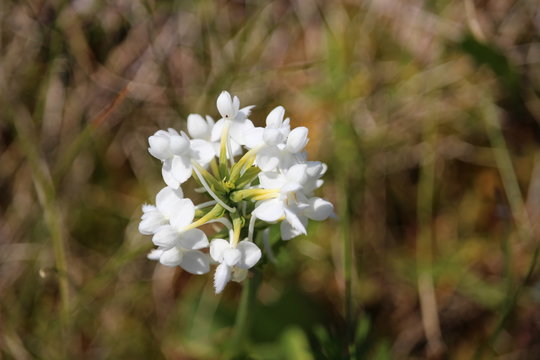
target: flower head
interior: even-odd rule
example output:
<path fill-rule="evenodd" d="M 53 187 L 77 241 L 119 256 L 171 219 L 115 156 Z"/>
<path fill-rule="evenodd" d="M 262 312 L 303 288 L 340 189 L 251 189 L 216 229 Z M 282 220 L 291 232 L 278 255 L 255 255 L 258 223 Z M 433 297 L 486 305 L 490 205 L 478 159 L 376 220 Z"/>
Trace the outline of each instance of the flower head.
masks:
<path fill-rule="evenodd" d="M 173 129 L 159 130 L 148 138 L 150 154 L 162 162 L 162 176 L 167 186 L 157 194 L 154 205 L 143 205 L 139 231 L 143 234 L 152 236 L 152 242 L 156 247 L 147 257 L 166 266 L 178 266 L 193 274 L 203 274 L 209 272 L 211 265 L 216 264 L 214 275 L 214 285 L 216 293 L 222 292 L 229 281 L 243 281 L 262 256 L 257 235 L 260 230 L 267 230 L 274 224 L 279 224 L 282 239 L 287 240 L 306 233 L 309 220 L 321 221 L 333 216 L 333 205 L 329 202 L 313 194 L 323 183 L 321 177 L 326 171 L 326 165 L 317 161 L 307 161 L 306 145 L 308 141 L 308 128 L 298 127 L 291 130 L 289 118 L 285 118 L 285 109 L 281 106 L 276 107 L 267 115 L 265 128 L 255 127 L 249 118 L 252 106 L 241 108 L 239 98 L 223 91 L 217 99 L 216 104 L 220 117 L 217 123 L 209 116 L 190 114 L 187 119 L 187 134 Z M 191 198 L 186 198 L 180 186 L 190 178 L 194 178 L 209 200 L 195 206 Z M 214 223 L 225 227 L 210 236 L 199 227 L 208 223 Z M 240 235 L 247 232 L 247 238 L 240 242 Z M 236 162 L 235 157 L 242 155 Z"/>

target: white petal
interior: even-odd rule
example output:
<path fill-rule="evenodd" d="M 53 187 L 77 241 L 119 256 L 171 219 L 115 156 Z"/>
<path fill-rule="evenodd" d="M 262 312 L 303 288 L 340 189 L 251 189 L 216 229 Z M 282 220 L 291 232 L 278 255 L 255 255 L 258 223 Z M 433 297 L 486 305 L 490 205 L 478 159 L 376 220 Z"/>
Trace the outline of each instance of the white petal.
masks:
<path fill-rule="evenodd" d="M 231 271 L 230 267 L 225 264 L 220 264 L 216 269 L 214 277 L 214 285 L 216 294 L 217 294 L 221 293 L 226 285 L 230 280 L 231 276 Z"/>
<path fill-rule="evenodd" d="M 150 253 L 147 254 L 147 258 L 150 260 L 159 260 L 162 254 L 163 254 L 163 250 L 159 249 L 152 249 Z"/>
<path fill-rule="evenodd" d="M 285 240 L 289 240 L 302 234 L 301 232 L 293 228 L 291 224 L 286 221 L 282 221 L 280 225 L 281 235 L 282 239 Z"/>
<path fill-rule="evenodd" d="M 282 133 L 281 129 L 275 128 L 266 128 L 265 127 L 263 136 L 264 142 L 268 145 L 277 145 L 281 143 L 282 143 L 285 138 Z"/>
<path fill-rule="evenodd" d="M 277 106 L 279 107 L 274 108 L 268 115 L 266 119 L 266 126 L 270 128 L 278 128 L 282 125 L 285 112 L 285 109 L 281 106 Z"/>
<path fill-rule="evenodd" d="M 240 261 L 235 265 L 242 269 L 248 269 L 254 266 L 260 259 L 262 254 L 260 250 L 257 245 L 252 242 L 245 240 L 238 243 L 237 248 L 240 251 L 241 255 Z"/>
<path fill-rule="evenodd" d="M 249 105 L 251 106 L 247 106 L 239 110 L 239 114 L 237 115 L 237 119 L 238 118 L 242 117 L 243 119 L 248 118 L 251 113 L 251 109 L 255 107 L 255 105 Z"/>
<path fill-rule="evenodd" d="M 274 222 L 280 220 L 284 215 L 284 207 L 282 202 L 278 199 L 273 199 L 269 200 L 263 201 L 254 209 L 253 214 L 259 219 L 269 222 Z"/>
<path fill-rule="evenodd" d="M 263 172 L 258 175 L 261 187 L 261 188 L 266 189 L 280 189 L 286 182 L 286 180 L 284 176 L 279 173 L 275 172 Z"/>
<path fill-rule="evenodd" d="M 231 147 L 232 153 L 233 151 L 233 156 L 236 156 L 242 153 L 241 145 L 240 145 L 233 140 L 229 139 Z M 214 151 L 214 156 L 218 157 L 219 159 L 220 153 L 220 148 L 221 150 L 220 143 L 218 142 L 214 142 L 212 143 Z M 227 151 L 227 158 L 229 158 L 229 154 Z"/>
<path fill-rule="evenodd" d="M 328 201 L 318 197 L 314 197 L 309 200 L 309 206 L 305 211 L 304 209 L 304 214 L 311 219 L 318 221 L 322 221 L 326 219 L 334 214 L 333 209 L 333 204 Z"/>
<path fill-rule="evenodd" d="M 187 140 L 182 136 L 177 135 L 175 136 L 171 136 L 170 139 L 170 148 L 172 153 L 176 155 L 183 155 L 189 148 L 189 139 Z"/>
<path fill-rule="evenodd" d="M 241 257 L 241 253 L 238 249 L 234 248 L 226 248 L 223 253 L 223 257 L 224 263 L 231 267 L 237 264 Z"/>
<path fill-rule="evenodd" d="M 143 204 L 142 207 L 143 214 L 149 212 L 155 211 L 156 209 L 157 208 L 153 205 L 147 204 Z"/>
<path fill-rule="evenodd" d="M 211 127 L 210 123 L 206 120 L 199 114 L 190 114 L 187 118 L 187 124 L 188 132 L 192 138 L 197 139 L 209 140 L 211 133 Z"/>
<path fill-rule="evenodd" d="M 212 258 L 213 259 L 218 262 L 222 263 L 223 261 L 223 254 L 225 250 L 231 247 L 231 246 L 227 240 L 216 238 L 211 241 L 210 246 L 210 254 Z"/>
<path fill-rule="evenodd" d="M 250 120 L 246 120 L 242 121 L 232 121 L 230 127 L 229 132 L 232 139 L 241 145 L 245 145 L 245 138 L 246 134 L 254 128 L 253 124 Z"/>
<path fill-rule="evenodd" d="M 256 163 L 262 171 L 273 171 L 278 167 L 279 163 L 280 152 L 278 148 L 274 146 L 270 146 L 262 149 L 257 153 Z"/>
<path fill-rule="evenodd" d="M 191 154 L 194 160 L 198 163 L 204 167 L 209 164 L 214 157 L 215 153 L 214 148 L 212 143 L 204 140 L 195 139 L 191 141 Z"/>
<path fill-rule="evenodd" d="M 225 123 L 226 120 L 222 119 L 218 120 L 212 129 L 211 136 L 211 141 L 215 142 L 216 141 L 220 141 L 223 130 Z"/>
<path fill-rule="evenodd" d="M 140 233 L 146 235 L 151 235 L 155 233 L 159 227 L 167 223 L 167 221 L 160 211 L 158 211 L 156 207 L 148 205 L 142 207 L 144 212 L 141 218 L 138 228 Z"/>
<path fill-rule="evenodd" d="M 156 207 L 165 217 L 170 218 L 174 213 L 180 204 L 180 202 L 183 198 L 183 193 L 181 189 L 174 189 L 170 187 L 166 187 L 160 190 L 156 196 Z"/>
<path fill-rule="evenodd" d="M 153 236 L 152 240 L 154 244 L 161 247 L 168 248 L 174 247 L 177 241 L 180 237 L 180 233 L 176 229 L 169 225 L 165 225 L 160 228 Z"/>
<path fill-rule="evenodd" d="M 149 144 L 150 146 L 148 150 L 151 155 L 161 160 L 165 160 L 172 156 L 170 149 L 170 143 L 168 134 L 161 130 L 148 138 Z"/>
<path fill-rule="evenodd" d="M 287 183 L 283 185 L 283 186 L 280 190 L 282 194 L 290 193 L 293 192 L 297 192 L 302 189 L 302 186 L 299 184 L 295 182 L 287 182 Z"/>
<path fill-rule="evenodd" d="M 238 97 L 236 96 L 234 96 L 233 99 L 233 109 L 235 114 L 237 114 L 239 112 L 240 108 L 240 102 Z"/>
<path fill-rule="evenodd" d="M 264 129 L 260 127 L 255 127 L 247 132 L 244 137 L 245 145 L 247 148 L 251 149 L 259 146 L 264 144 L 263 136 L 264 132 Z"/>
<path fill-rule="evenodd" d="M 192 223 L 195 213 L 195 208 L 193 202 L 189 199 L 183 199 L 179 201 L 174 213 L 171 215 L 170 220 L 171 225 L 177 229 L 177 230 L 182 231 L 184 227 Z"/>
<path fill-rule="evenodd" d="M 305 164 L 307 165 L 306 171 L 309 177 L 316 178 L 320 177 L 323 174 L 323 170 L 325 170 L 325 164 L 321 162 L 317 161 L 309 161 Z"/>
<path fill-rule="evenodd" d="M 237 97 L 235 97 L 234 102 L 230 95 L 227 91 L 223 91 L 218 97 L 216 104 L 219 112 L 223 118 L 234 119 L 239 109 L 239 101 Z"/>
<path fill-rule="evenodd" d="M 163 252 L 159 260 L 161 264 L 165 265 L 166 266 L 175 266 L 179 265 L 182 261 L 183 256 L 183 252 L 179 249 L 175 247 L 171 248 L 171 249 L 163 251 Z"/>
<path fill-rule="evenodd" d="M 202 249 L 203 248 L 208 247 L 209 243 L 206 234 L 202 230 L 198 229 L 192 229 L 181 233 L 181 235 L 177 243 L 181 247 L 185 249 L 194 250 Z"/>
<path fill-rule="evenodd" d="M 173 176 L 181 183 L 183 183 L 188 180 L 192 173 L 192 167 L 188 156 L 175 156 L 172 160 L 172 164 L 171 168 Z"/>
<path fill-rule="evenodd" d="M 287 150 L 292 153 L 296 153 L 303 150 L 308 141 L 307 134 L 308 136 L 308 129 L 305 127 L 297 127 L 291 131 L 288 137 L 287 142 Z"/>
<path fill-rule="evenodd" d="M 285 215 L 287 222 L 289 222 L 295 230 L 299 231 L 302 234 L 306 234 L 307 232 L 305 225 L 302 222 L 297 214 L 289 209 L 285 208 L 284 211 L 285 211 Z"/>
<path fill-rule="evenodd" d="M 185 251 L 183 254 L 183 258 L 180 265 L 184 270 L 190 273 L 198 275 L 207 273 L 210 269 L 209 259 L 207 254 L 201 253 L 203 252 L 192 250 L 194 251 Z"/>
<path fill-rule="evenodd" d="M 230 139 L 231 150 L 232 150 L 234 156 L 238 155 L 242 153 L 242 149 L 241 145 L 236 142 L 232 139 Z"/>
<path fill-rule="evenodd" d="M 172 159 L 169 159 L 164 161 L 162 168 L 162 176 L 165 182 L 168 186 L 172 188 L 177 189 L 180 187 L 180 182 L 173 176 L 172 171 Z"/>
<path fill-rule="evenodd" d="M 306 171 L 307 169 L 307 165 L 305 164 L 298 164 L 291 166 L 287 172 L 286 177 L 289 182 L 294 182 L 298 184 L 304 184 L 307 180 L 308 176 Z"/>

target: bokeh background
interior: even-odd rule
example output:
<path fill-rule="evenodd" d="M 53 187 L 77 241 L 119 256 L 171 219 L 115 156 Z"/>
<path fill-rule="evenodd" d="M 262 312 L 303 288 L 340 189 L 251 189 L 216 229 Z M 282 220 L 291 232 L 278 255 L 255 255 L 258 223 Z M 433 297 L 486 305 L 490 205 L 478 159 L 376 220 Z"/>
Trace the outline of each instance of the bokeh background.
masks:
<path fill-rule="evenodd" d="M 310 224 L 309 233 L 280 247 L 275 262 L 268 261 L 257 270 L 261 280 L 249 313 L 250 325 L 240 359 L 540 359 L 540 281 L 537 263 L 540 207 L 540 2 L 532 0 L 470 0 L 458 1 L 382 0 L 212 1 L 92 0 L 0 1 L 0 359 L 221 359 L 230 340 L 242 287 L 232 283 L 220 297 L 213 293 L 211 276 L 192 276 L 180 270 L 163 267 L 145 258 L 152 241 L 136 231 L 142 208 L 162 186 L 159 162 L 147 153 L 147 137 L 162 128 L 186 129 L 186 116 L 193 112 L 216 116 L 215 99 L 222 89 L 238 95 L 244 105 L 257 104 L 252 119 L 261 126 L 268 111 L 279 104 L 285 106 L 294 126 L 310 127 L 309 159 L 326 161 L 330 167 L 319 195 L 334 202 L 339 219 Z"/>

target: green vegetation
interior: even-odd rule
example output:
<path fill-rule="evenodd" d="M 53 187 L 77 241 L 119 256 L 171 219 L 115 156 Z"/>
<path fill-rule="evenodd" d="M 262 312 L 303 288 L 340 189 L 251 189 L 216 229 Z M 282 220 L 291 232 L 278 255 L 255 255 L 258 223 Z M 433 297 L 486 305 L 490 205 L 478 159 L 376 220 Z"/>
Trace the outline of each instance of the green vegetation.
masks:
<path fill-rule="evenodd" d="M 236 353 L 238 359 L 540 359 L 540 274 L 537 268 L 540 208 L 540 9 L 530 1 L 487 2 L 459 1 L 262 1 L 41 0 L 0 2 L 0 337 L 0 359 L 220 359 Z M 275 258 L 264 257 L 245 286 L 230 283 L 222 295 L 215 296 L 210 276 L 199 277 L 146 260 L 152 242 L 137 231 L 142 205 L 163 186 L 159 162 L 147 153 L 147 137 L 159 129 L 185 129 L 188 113 L 218 114 L 213 102 L 223 89 L 238 95 L 245 104 L 264 104 L 253 110 L 253 119 L 261 119 L 275 106 L 284 105 L 293 125 L 310 128 L 309 155 L 330 165 L 320 195 L 334 203 L 339 219 L 310 224 L 308 234 L 283 244 L 274 228 L 269 237 Z M 237 317 L 240 302 L 249 303 Z"/>

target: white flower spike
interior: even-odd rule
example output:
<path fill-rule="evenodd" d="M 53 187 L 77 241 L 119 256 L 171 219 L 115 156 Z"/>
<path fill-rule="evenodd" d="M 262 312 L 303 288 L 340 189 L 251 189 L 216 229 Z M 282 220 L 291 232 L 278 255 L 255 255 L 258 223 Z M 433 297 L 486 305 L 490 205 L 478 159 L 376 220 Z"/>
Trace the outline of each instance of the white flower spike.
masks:
<path fill-rule="evenodd" d="M 222 292 L 229 281 L 241 282 L 247 277 L 250 269 L 257 265 L 262 256 L 261 248 L 255 242 L 263 241 L 265 250 L 269 252 L 268 235 L 270 227 L 279 224 L 282 239 L 287 240 L 306 233 L 309 220 L 321 221 L 334 216 L 333 205 L 328 201 L 313 194 L 323 183 L 322 176 L 326 171 L 326 165 L 317 161 L 308 161 L 305 147 L 308 142 L 308 129 L 304 127 L 290 128 L 290 119 L 285 117 L 285 110 L 281 105 L 275 108 L 266 116 L 266 128 L 255 128 L 249 117 L 253 106 L 241 108 L 239 98 L 223 90 L 217 99 L 216 104 L 220 119 L 216 122 L 209 116 L 190 114 L 187 119 L 187 134 L 173 129 L 159 130 L 148 139 L 150 154 L 162 162 L 162 176 L 166 186 L 156 196 L 155 205 L 143 205 L 139 231 L 145 235 L 151 235 L 153 244 L 157 247 L 147 255 L 148 259 L 155 260 L 166 266 L 179 267 L 193 274 L 203 274 L 209 272 L 212 264 L 217 264 L 214 275 L 214 285 L 216 293 Z M 190 198 L 186 198 L 180 186 L 191 177 L 203 187 L 196 190 L 205 193 L 209 198 L 196 206 Z M 209 235 L 198 227 L 210 223 L 225 227 Z M 247 239 L 240 241 L 240 233 L 247 233 Z M 276 259 L 268 252 L 269 259 L 274 263 Z M 222 239 L 223 233 L 228 234 L 229 240 Z"/>

